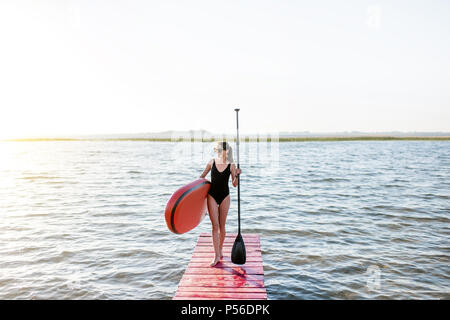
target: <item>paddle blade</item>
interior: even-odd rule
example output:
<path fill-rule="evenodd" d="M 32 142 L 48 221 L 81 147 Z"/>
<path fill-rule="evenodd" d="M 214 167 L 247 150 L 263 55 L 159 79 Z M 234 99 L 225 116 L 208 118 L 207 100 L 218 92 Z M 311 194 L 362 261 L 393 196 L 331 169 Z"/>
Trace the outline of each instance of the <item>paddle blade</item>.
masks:
<path fill-rule="evenodd" d="M 246 260 L 246 251 L 244 242 L 242 237 L 240 233 L 239 233 L 236 238 L 232 248 L 231 257 L 232 262 L 235 264 L 241 264 L 239 265 L 245 264 Z"/>

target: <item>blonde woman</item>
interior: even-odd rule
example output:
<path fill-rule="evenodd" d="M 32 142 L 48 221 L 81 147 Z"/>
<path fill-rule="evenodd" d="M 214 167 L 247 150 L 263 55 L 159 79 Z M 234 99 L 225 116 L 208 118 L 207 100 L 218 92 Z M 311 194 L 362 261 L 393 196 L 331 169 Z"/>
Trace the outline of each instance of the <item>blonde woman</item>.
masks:
<path fill-rule="evenodd" d="M 232 150 L 231 146 L 226 142 L 218 142 L 214 150 L 217 154 L 217 158 L 211 159 L 208 163 L 200 178 L 205 178 L 211 169 L 211 185 L 207 200 L 209 216 L 212 224 L 212 236 L 215 256 L 210 265 L 212 267 L 216 265 L 223 256 L 222 250 L 226 232 L 225 227 L 226 219 L 230 205 L 230 197 L 228 184 L 230 175 L 232 176 L 232 184 L 235 188 L 238 184 L 238 177 L 242 170 L 238 169 L 233 161 Z"/>

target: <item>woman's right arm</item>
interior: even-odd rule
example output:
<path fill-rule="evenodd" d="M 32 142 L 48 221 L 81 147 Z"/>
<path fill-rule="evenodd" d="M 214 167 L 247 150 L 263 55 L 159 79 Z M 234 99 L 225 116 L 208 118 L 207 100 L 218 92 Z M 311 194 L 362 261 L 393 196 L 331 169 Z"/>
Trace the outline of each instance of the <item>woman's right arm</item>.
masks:
<path fill-rule="evenodd" d="M 206 166 L 206 167 L 200 177 L 201 178 L 205 178 L 207 174 L 208 174 L 212 167 L 212 160 L 210 160 Z"/>

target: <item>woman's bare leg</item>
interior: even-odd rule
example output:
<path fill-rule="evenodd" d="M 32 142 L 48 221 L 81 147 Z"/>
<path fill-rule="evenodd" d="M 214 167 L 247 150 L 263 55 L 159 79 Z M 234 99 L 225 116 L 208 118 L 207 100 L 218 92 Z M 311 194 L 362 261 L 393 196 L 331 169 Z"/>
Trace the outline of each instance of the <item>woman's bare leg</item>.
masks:
<path fill-rule="evenodd" d="M 216 202 L 212 196 L 208 195 L 207 199 L 208 211 L 212 226 L 212 237 L 215 255 L 215 256 L 211 263 L 210 262 L 210 266 L 213 266 L 217 264 L 220 260 L 220 250 L 219 227 L 219 210 Z"/>
<path fill-rule="evenodd" d="M 221 259 L 223 256 L 223 245 L 226 234 L 226 227 L 225 229 L 227 215 L 229 210 L 230 204 L 230 195 L 228 195 L 221 203 L 218 209 L 219 213 L 219 221 L 220 239 L 219 250 Z"/>

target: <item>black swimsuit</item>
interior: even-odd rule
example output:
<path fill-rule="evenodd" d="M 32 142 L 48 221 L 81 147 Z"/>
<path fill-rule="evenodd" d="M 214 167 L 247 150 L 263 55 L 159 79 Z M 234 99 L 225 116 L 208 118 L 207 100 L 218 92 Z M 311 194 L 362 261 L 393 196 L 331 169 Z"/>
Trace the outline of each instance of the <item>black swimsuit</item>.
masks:
<path fill-rule="evenodd" d="M 215 165 L 215 158 L 213 164 L 211 171 L 211 185 L 210 189 L 208 193 L 214 198 L 219 206 L 223 200 L 229 195 L 229 189 L 228 184 L 230 173 L 230 163 L 223 172 L 219 171 Z"/>

